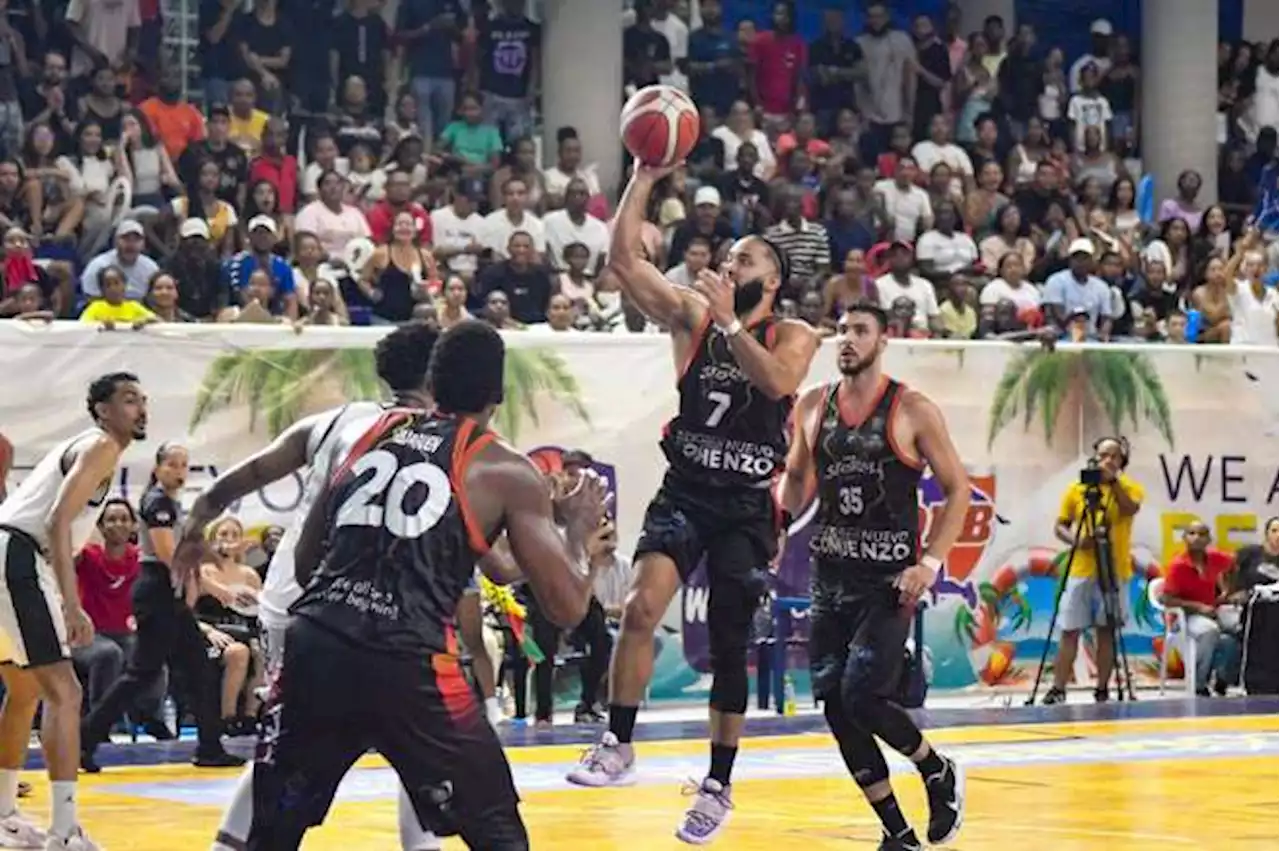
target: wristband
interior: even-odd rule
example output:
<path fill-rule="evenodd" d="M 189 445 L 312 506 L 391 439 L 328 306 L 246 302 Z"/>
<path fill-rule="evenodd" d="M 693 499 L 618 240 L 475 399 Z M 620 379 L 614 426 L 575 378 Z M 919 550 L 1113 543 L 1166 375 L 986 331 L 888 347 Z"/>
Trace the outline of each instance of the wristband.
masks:
<path fill-rule="evenodd" d="M 722 333 L 729 337 L 735 336 L 743 330 L 743 326 L 740 320 L 735 317 L 733 321 L 726 327 L 717 326 Z"/>
<path fill-rule="evenodd" d="M 943 566 L 942 560 L 936 557 L 928 555 L 924 555 L 920 560 L 920 564 L 936 572 L 940 571 Z"/>

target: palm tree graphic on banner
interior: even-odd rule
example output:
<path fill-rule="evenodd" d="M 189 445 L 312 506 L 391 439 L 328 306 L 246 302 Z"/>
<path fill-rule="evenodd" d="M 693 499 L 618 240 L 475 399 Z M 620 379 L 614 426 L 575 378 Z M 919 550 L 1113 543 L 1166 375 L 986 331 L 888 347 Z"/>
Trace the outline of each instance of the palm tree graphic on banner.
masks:
<path fill-rule="evenodd" d="M 264 419 L 268 436 L 274 438 L 303 416 L 325 406 L 317 401 L 335 398 L 347 401 L 368 401 L 388 398 L 387 388 L 378 380 L 372 351 L 366 348 L 298 349 L 243 349 L 218 356 L 208 368 L 201 383 L 188 428 L 193 431 L 217 412 L 242 404 L 248 407 L 250 432 Z M 547 398 L 562 406 L 584 422 L 591 422 L 577 381 L 558 352 L 545 348 L 511 347 L 505 352 L 504 403 L 496 410 L 495 427 L 508 439 L 516 441 L 525 422 L 539 424 L 538 400 Z"/>

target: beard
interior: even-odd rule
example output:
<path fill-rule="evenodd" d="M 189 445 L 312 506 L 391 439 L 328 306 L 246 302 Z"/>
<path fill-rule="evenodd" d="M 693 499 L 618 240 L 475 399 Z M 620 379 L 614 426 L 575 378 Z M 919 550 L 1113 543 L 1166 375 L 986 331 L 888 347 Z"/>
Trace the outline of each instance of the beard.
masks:
<path fill-rule="evenodd" d="M 131 437 L 136 440 L 145 440 L 147 435 L 147 426 L 146 422 L 139 422 L 134 425 Z"/>
<path fill-rule="evenodd" d="M 838 359 L 837 367 L 843 376 L 852 378 L 862 373 L 875 362 L 877 356 L 860 357 L 855 354 L 852 361 L 848 361 L 843 357 Z"/>
<path fill-rule="evenodd" d="M 740 317 L 749 313 L 760 304 L 764 296 L 764 281 L 758 278 L 748 282 L 737 284 L 734 290 L 734 314 Z"/>

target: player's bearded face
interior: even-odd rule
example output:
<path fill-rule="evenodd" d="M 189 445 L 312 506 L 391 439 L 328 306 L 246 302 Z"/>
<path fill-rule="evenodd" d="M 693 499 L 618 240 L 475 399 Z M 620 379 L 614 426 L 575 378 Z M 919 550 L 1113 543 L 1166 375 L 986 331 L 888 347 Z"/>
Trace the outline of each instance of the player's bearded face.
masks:
<path fill-rule="evenodd" d="M 734 313 L 740 317 L 747 314 L 763 301 L 764 293 L 764 279 L 760 277 L 744 282 L 735 283 L 734 294 Z"/>
<path fill-rule="evenodd" d="M 879 335 L 857 335 L 847 332 L 840 342 L 837 365 L 842 374 L 849 377 L 856 376 L 875 363 L 884 347 L 884 339 Z"/>

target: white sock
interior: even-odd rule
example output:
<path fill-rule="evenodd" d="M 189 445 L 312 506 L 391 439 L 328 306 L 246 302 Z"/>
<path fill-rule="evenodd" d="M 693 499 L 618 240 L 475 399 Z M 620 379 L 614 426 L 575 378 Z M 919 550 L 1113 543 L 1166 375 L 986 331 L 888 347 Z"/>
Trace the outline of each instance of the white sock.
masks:
<path fill-rule="evenodd" d="M 0 817 L 5 817 L 15 813 L 17 806 L 17 796 L 19 784 L 19 771 L 15 769 L 0 769 Z"/>
<path fill-rule="evenodd" d="M 251 829 L 253 814 L 253 763 L 249 763 L 242 775 L 231 800 L 224 813 L 218 832 L 219 839 L 225 836 L 242 843 L 246 842 Z"/>
<path fill-rule="evenodd" d="M 485 706 L 486 714 L 491 717 L 495 715 L 501 715 L 501 703 L 496 695 L 492 697 L 486 698 L 484 702 Z"/>
<path fill-rule="evenodd" d="M 437 838 L 422 827 L 406 790 L 401 784 L 398 800 L 398 817 L 402 851 L 436 851 L 441 847 Z"/>
<path fill-rule="evenodd" d="M 51 833 L 58 838 L 66 839 L 73 835 L 78 826 L 77 808 L 76 801 L 77 785 L 76 781 L 51 781 L 52 817 Z"/>

